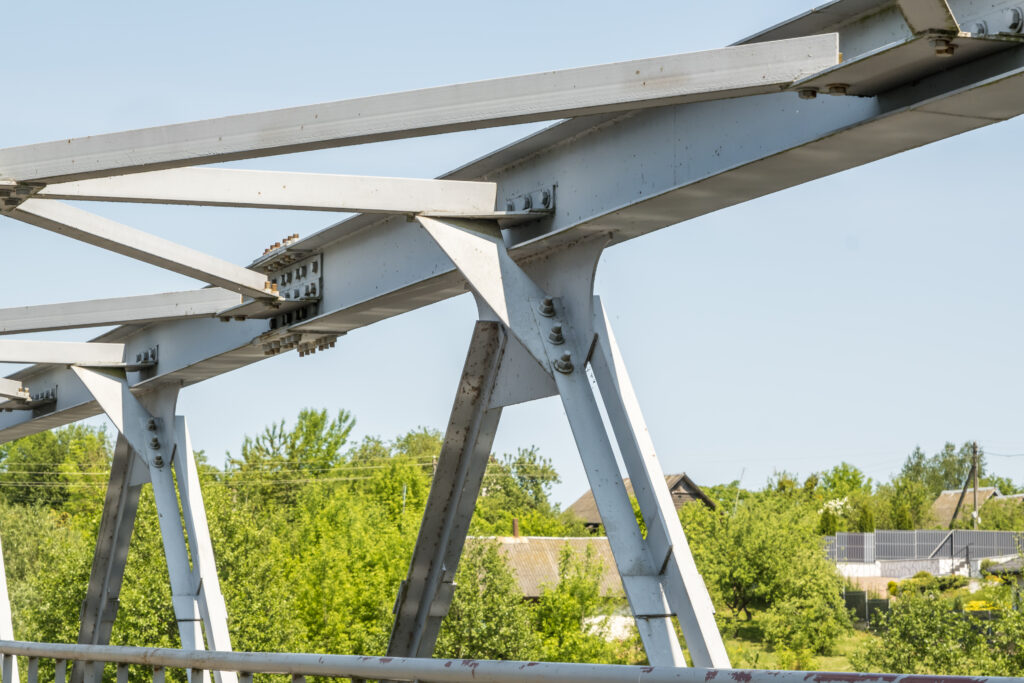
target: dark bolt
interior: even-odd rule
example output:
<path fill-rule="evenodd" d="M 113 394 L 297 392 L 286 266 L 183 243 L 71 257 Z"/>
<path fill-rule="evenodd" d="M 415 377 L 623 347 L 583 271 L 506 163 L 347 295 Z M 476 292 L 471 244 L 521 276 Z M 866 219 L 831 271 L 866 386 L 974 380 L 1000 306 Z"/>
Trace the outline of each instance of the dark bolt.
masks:
<path fill-rule="evenodd" d="M 554 366 L 555 370 L 564 374 L 569 374 L 573 372 L 574 367 L 572 363 L 570 352 L 565 352 L 559 359 L 555 361 Z"/>
<path fill-rule="evenodd" d="M 545 317 L 552 317 L 555 315 L 555 311 L 552 297 L 544 297 L 539 307 L 539 313 Z"/>
<path fill-rule="evenodd" d="M 553 325 L 550 331 L 548 338 L 549 342 L 553 344 L 558 345 L 563 344 L 565 340 L 563 334 L 561 325 Z"/>
<path fill-rule="evenodd" d="M 147 427 L 148 431 L 155 432 L 157 429 L 157 424 L 155 419 L 151 417 L 147 422 Z"/>
<path fill-rule="evenodd" d="M 159 468 L 163 467 L 164 463 L 163 459 L 162 457 L 158 455 L 153 460 L 153 465 L 158 468 Z"/>
<path fill-rule="evenodd" d="M 155 450 L 160 448 L 160 443 L 157 437 L 153 437 L 150 442 L 150 448 L 154 449 Z"/>

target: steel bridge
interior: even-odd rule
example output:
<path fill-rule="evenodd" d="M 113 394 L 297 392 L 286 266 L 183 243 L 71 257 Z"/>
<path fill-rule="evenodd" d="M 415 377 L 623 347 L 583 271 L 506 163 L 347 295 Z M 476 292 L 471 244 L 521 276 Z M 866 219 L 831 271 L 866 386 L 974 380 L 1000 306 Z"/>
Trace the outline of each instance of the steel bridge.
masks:
<path fill-rule="evenodd" d="M 148 665 L 158 681 L 167 667 L 186 668 L 193 682 L 212 673 L 219 683 L 250 680 L 253 672 L 429 680 L 713 680 L 920 680 L 925 677 L 733 671 L 714 620 L 712 603 L 692 558 L 606 313 L 592 288 L 598 258 L 607 247 L 707 213 L 1016 116 L 1024 110 L 1024 12 L 1016 0 L 836 0 L 723 49 L 441 87 L 0 149 L 0 211 L 7 217 L 196 279 L 208 286 L 191 291 L 0 309 L 0 335 L 117 325 L 89 343 L 0 338 L 0 362 L 30 364 L 0 382 L 0 441 L 7 441 L 105 413 L 119 430 L 77 645 L 14 642 L 5 585 L 0 600 L 0 636 L 4 682 L 16 674 L 16 655 L 28 657 L 29 681 L 35 683 L 39 658 L 58 659 L 58 677 L 78 682 L 101 676 L 96 662 L 115 663 L 121 681 L 130 663 Z M 387 658 L 233 653 L 188 427 L 175 405 L 181 389 L 280 353 L 308 354 L 331 347 L 349 331 L 471 291 L 479 311 L 407 578 L 399 589 Z M 551 396 L 561 397 L 651 667 L 513 663 L 429 660 L 456 587 L 453 580 L 503 407 Z M 69 205 L 66 200 L 357 212 L 304 239 L 294 234 L 242 267 Z M 537 121 L 557 123 L 434 180 L 243 170 L 208 166 L 220 162 Z M 182 650 L 108 647 L 140 491 L 148 483 L 154 488 Z M 647 526 L 640 533 L 615 454 L 620 453 Z M 694 666 L 687 668 L 675 624 L 679 625 Z"/>

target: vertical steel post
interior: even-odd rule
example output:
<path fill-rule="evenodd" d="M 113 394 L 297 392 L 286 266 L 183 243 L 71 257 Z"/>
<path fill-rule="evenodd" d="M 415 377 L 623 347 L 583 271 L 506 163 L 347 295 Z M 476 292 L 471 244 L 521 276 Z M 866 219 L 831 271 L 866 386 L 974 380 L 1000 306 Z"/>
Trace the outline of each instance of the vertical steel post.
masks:
<path fill-rule="evenodd" d="M 201 610 L 206 619 L 207 635 L 213 648 L 228 649 L 226 614 L 219 588 L 194 459 L 185 423 L 173 414 L 178 395 L 176 388 L 152 392 L 139 400 L 130 392 L 125 375 L 98 371 L 76 366 L 73 370 L 114 423 L 132 451 L 145 463 L 153 489 L 171 586 L 173 606 L 183 650 L 204 649 Z M 236 683 L 234 672 L 218 672 L 218 683 Z M 116 581 L 119 586 L 124 561 L 110 565 L 118 574 Z M 186 530 L 193 550 L 193 564 L 189 559 Z M 175 470 L 179 478 L 181 510 L 175 479 Z M 123 537 L 130 540 L 130 531 Z"/>
<path fill-rule="evenodd" d="M 0 639 L 9 640 L 14 640 L 13 621 L 6 576 L 2 545 L 0 545 Z M 4 655 L 0 667 L 2 671 L 2 683 L 10 683 L 18 681 L 18 673 L 16 657 Z"/>

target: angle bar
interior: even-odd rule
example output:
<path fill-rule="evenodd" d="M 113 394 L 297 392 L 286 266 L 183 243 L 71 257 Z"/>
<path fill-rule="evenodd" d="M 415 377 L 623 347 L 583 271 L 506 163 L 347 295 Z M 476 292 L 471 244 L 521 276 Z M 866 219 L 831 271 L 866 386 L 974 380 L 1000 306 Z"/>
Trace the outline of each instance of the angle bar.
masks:
<path fill-rule="evenodd" d="M 83 200 L 332 211 L 396 214 L 407 213 L 488 214 L 495 211 L 497 188 L 495 183 L 483 182 L 244 170 L 220 168 L 182 168 L 53 184 L 37 192 L 33 197 Z"/>
<path fill-rule="evenodd" d="M 778 91 L 780 87 L 838 63 L 838 37 L 828 34 L 780 41 L 418 90 L 17 147 L 0 150 L 0 175 L 19 181 L 58 182 L 342 146 L 656 106 Z"/>
<path fill-rule="evenodd" d="M 218 287 L 197 290 L 22 307 L 0 309 L 0 334 L 7 334 L 150 322 L 214 316 L 218 313 L 241 303 L 242 297 L 238 294 Z"/>
<path fill-rule="evenodd" d="M 929 30 L 942 30 L 955 33 L 959 32 L 960 28 L 956 19 L 953 15 L 946 0 L 898 0 L 897 4 L 909 27 L 914 33 L 918 33 Z"/>
<path fill-rule="evenodd" d="M 77 365 L 100 367 L 107 366 L 121 367 L 124 363 L 124 345 L 115 343 L 42 341 L 34 340 L 0 340 L 0 363 L 19 363 Z"/>
<path fill-rule="evenodd" d="M 7 215 L 32 225 L 184 275 L 254 298 L 278 298 L 270 291 L 266 276 L 198 251 L 124 225 L 60 202 L 28 199 Z"/>

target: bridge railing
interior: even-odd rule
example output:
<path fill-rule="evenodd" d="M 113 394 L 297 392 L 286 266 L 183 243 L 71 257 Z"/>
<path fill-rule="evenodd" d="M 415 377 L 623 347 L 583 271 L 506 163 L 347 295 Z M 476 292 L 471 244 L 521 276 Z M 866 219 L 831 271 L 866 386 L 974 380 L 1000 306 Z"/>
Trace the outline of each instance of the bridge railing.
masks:
<path fill-rule="evenodd" d="M 191 651 L 170 649 L 58 644 L 11 641 L 0 641 L 0 653 L 4 661 L 5 683 L 10 683 L 8 662 L 14 655 L 28 658 L 28 683 L 38 683 L 39 659 L 56 660 L 56 683 L 66 683 L 69 662 L 97 663 L 88 669 L 87 683 L 100 680 L 104 664 L 116 665 L 118 683 L 127 681 L 129 664 L 150 667 L 154 683 L 163 683 L 167 669 L 181 669 L 192 672 L 192 680 L 199 680 L 203 672 L 237 672 L 241 683 L 251 683 L 254 673 L 290 675 L 294 683 L 304 683 L 306 676 L 336 677 L 340 678 L 448 683 L 517 683 L 524 681 L 571 683 L 620 683 L 626 681 L 641 683 L 708 683 L 719 679 L 723 683 L 985 683 L 1021 683 L 1024 678 L 904 675 L 791 671 L 685 668 L 461 659 L 398 658 L 343 655 L 210 651 Z"/>

